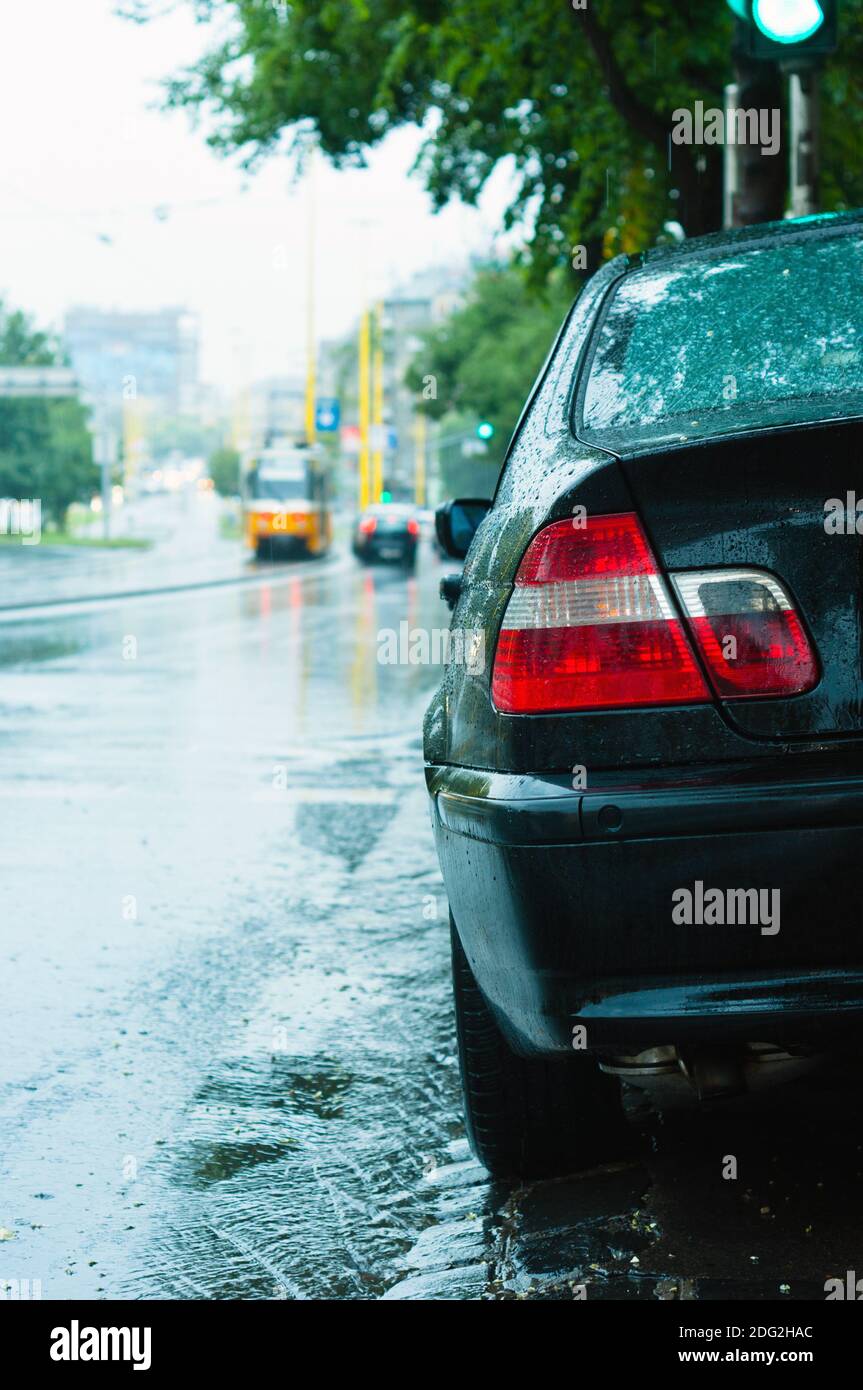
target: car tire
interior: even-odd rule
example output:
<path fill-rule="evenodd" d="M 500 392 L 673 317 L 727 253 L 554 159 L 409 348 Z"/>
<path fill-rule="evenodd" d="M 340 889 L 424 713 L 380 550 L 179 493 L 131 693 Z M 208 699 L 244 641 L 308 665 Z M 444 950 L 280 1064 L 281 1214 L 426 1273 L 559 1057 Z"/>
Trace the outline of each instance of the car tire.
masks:
<path fill-rule="evenodd" d="M 620 1082 L 600 1072 L 596 1061 L 589 1055 L 555 1058 L 520 1057 L 511 1049 L 478 987 L 451 916 L 452 968 L 460 1071 L 468 1138 L 475 1155 L 494 1177 L 551 1177 L 581 1170 L 624 1156 L 633 1149 L 633 1137 L 623 1115 Z"/>

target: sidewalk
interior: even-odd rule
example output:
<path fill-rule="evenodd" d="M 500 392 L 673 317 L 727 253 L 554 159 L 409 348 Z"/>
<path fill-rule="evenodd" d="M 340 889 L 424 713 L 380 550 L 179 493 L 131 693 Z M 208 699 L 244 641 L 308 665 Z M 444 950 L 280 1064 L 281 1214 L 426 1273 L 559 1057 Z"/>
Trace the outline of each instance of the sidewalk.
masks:
<path fill-rule="evenodd" d="M 123 509 L 115 533 L 153 540 L 151 549 L 109 550 L 57 546 L 6 544 L 0 548 L 0 608 L 22 606 L 236 578 L 250 573 L 248 553 L 239 540 L 220 537 L 219 520 L 225 505 L 216 495 L 189 490 L 173 495 L 145 497 Z"/>

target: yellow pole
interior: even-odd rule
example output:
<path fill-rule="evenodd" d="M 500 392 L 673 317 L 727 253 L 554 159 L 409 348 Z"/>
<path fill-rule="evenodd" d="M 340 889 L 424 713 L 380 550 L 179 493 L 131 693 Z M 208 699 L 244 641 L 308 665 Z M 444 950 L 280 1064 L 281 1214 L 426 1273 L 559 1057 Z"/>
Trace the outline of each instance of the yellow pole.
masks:
<path fill-rule="evenodd" d="M 364 310 L 360 323 L 359 346 L 359 418 L 360 440 L 359 467 L 359 502 L 360 510 L 364 510 L 369 504 L 369 314 L 368 310 Z"/>
<path fill-rule="evenodd" d="M 421 412 L 417 412 L 415 416 L 415 434 L 416 448 L 415 471 L 415 500 L 418 507 L 425 507 L 426 479 L 426 416 Z"/>
<path fill-rule="evenodd" d="M 315 440 L 316 345 L 315 337 L 315 156 L 313 148 L 309 159 L 308 192 L 307 296 L 306 388 L 305 393 L 305 436 L 308 443 L 313 444 Z"/>
<path fill-rule="evenodd" d="M 232 447 L 240 454 L 250 446 L 250 400 L 248 388 L 244 388 L 235 394 L 231 438 Z"/>
<path fill-rule="evenodd" d="M 124 476 L 124 489 L 131 494 L 135 486 L 143 453 L 146 435 L 145 420 L 145 403 L 139 398 L 124 401 L 122 410 L 123 426 Z"/>
<path fill-rule="evenodd" d="M 372 459 L 372 496 L 375 503 L 380 502 L 383 489 L 383 342 L 382 334 L 383 304 L 379 301 L 375 310 L 375 338 L 373 362 L 373 425 L 374 447 Z"/>

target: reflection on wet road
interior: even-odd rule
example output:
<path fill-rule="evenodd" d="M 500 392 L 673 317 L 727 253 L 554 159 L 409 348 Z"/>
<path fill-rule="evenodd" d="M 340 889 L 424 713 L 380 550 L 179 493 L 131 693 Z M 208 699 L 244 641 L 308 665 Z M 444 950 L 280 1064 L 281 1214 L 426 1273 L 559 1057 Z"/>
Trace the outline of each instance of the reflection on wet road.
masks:
<path fill-rule="evenodd" d="M 15 1229 L 2 1277 L 39 1277 L 54 1295 L 375 1295 L 394 1280 L 394 1262 L 423 1223 L 422 1170 L 458 1131 L 445 971 L 444 916 L 420 786 L 419 724 L 432 670 L 377 664 L 378 628 L 442 620 L 432 561 L 427 575 L 296 564 L 272 587 L 109 606 L 77 617 L 4 625 L 0 632 L 6 837 L 3 844 L 4 978 L 16 980 L 4 1004 L 3 1197 L 0 1225 Z"/>
<path fill-rule="evenodd" d="M 421 784 L 420 720 L 436 671 L 376 662 L 378 629 L 446 622 L 436 591 L 440 568 L 426 550 L 417 577 L 342 563 L 285 567 L 272 585 L 136 602 L 0 625 L 0 741 L 3 763 L 2 1085 L 0 1089 L 0 1279 L 41 1279 L 44 1297 L 227 1298 L 570 1297 L 581 1282 L 593 1298 L 820 1297 L 824 1279 L 860 1264 L 860 1104 L 846 1086 L 815 1079 L 766 1102 L 700 1117 L 642 1117 L 644 1153 L 626 1166 L 515 1190 L 490 1183 L 468 1154 L 460 1122 L 449 988 L 446 913 Z M 721 1180 L 722 1158 L 737 1155 L 739 1181 Z M 800 1112 L 811 1114 L 811 1139 L 800 1139 Z"/>

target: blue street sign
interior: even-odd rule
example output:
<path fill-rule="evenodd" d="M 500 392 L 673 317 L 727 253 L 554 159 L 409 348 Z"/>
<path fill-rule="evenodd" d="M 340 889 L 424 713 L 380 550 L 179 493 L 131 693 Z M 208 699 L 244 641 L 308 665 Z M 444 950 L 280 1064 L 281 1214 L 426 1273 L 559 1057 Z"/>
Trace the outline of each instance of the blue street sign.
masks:
<path fill-rule="evenodd" d="M 338 430 L 340 422 L 340 404 L 338 398 L 319 398 L 316 403 L 315 420 L 315 427 L 317 432 L 332 432 Z"/>

